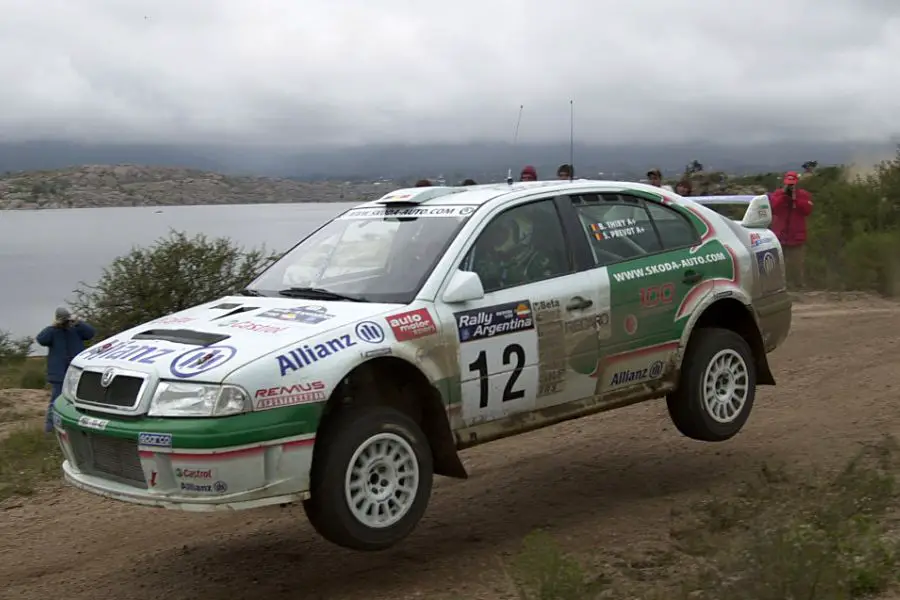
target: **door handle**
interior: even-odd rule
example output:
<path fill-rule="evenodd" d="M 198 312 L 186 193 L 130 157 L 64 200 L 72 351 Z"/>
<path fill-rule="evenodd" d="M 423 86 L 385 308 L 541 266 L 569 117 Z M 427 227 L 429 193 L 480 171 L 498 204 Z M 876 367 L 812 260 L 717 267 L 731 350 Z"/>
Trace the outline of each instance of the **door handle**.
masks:
<path fill-rule="evenodd" d="M 566 311 L 571 311 L 583 309 L 591 307 L 593 305 L 593 301 L 590 299 L 584 298 L 580 296 L 577 296 L 572 298 L 566 306 Z"/>
<path fill-rule="evenodd" d="M 683 282 L 687 284 L 692 284 L 696 283 L 702 279 L 702 274 L 693 270 L 689 270 L 684 273 Z"/>

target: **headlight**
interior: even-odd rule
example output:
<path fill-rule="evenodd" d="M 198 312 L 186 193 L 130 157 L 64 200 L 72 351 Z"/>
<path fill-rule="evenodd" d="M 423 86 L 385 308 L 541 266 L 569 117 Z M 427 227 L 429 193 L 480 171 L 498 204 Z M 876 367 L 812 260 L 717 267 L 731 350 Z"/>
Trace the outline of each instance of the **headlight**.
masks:
<path fill-rule="evenodd" d="M 160 417 L 209 417 L 239 414 L 250 410 L 250 401 L 248 393 L 238 386 L 228 385 L 184 383 L 163 381 L 158 384 L 147 416 Z"/>
<path fill-rule="evenodd" d="M 76 400 L 76 393 L 81 374 L 82 374 L 82 369 L 70 366 L 65 375 L 62 387 L 62 393 L 68 398 L 72 400 Z"/>

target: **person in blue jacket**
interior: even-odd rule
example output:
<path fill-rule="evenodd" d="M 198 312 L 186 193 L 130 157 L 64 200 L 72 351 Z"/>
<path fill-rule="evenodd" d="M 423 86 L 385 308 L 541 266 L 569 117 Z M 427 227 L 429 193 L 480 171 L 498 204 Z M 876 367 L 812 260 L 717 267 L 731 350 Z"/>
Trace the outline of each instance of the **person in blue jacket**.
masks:
<path fill-rule="evenodd" d="M 61 307 L 56 309 L 54 323 L 41 331 L 36 338 L 37 343 L 48 348 L 47 367 L 47 382 L 51 384 L 52 390 L 45 422 L 45 432 L 53 432 L 52 408 L 53 402 L 62 392 L 62 386 L 66 372 L 73 358 L 85 349 L 84 342 L 93 338 L 96 330 L 88 324 L 80 321 L 72 316 L 68 309 Z"/>

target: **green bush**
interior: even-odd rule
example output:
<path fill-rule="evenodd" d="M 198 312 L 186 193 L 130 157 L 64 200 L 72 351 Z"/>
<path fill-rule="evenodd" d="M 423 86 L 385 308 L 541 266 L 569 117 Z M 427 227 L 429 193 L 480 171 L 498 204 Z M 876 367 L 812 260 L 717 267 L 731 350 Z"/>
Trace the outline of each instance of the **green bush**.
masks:
<path fill-rule="evenodd" d="M 900 149 L 894 159 L 877 164 L 862 175 L 857 167 L 837 166 L 819 168 L 814 175 L 803 177 L 799 186 L 813 194 L 814 210 L 807 222 L 808 232 L 806 266 L 806 283 L 810 288 L 841 291 L 854 290 L 871 291 L 890 296 L 900 295 Z M 783 173 L 768 173 L 738 177 L 725 177 L 720 173 L 704 173 L 691 175 L 695 195 L 755 194 L 773 191 L 781 185 Z M 745 206 L 714 206 L 716 211 L 733 219 L 741 219 Z"/>
<path fill-rule="evenodd" d="M 240 290 L 278 255 L 264 253 L 262 249 L 245 251 L 226 238 L 211 239 L 201 234 L 191 237 L 181 232 L 171 231 L 168 237 L 158 239 L 152 246 L 145 248 L 133 248 L 129 254 L 115 259 L 93 286 L 81 283 L 71 304 L 77 316 L 96 327 L 98 340 L 173 312 L 180 311 Z"/>
<path fill-rule="evenodd" d="M 0 331 L 0 367 L 23 363 L 30 353 L 32 343 L 32 339 L 27 337 L 19 338 L 15 338 L 9 333 L 5 331 Z"/>

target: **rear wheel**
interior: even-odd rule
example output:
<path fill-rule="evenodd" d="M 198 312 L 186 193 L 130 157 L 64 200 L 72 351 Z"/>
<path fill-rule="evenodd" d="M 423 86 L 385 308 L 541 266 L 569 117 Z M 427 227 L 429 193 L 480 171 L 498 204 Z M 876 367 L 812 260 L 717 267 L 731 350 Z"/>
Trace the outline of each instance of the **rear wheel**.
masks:
<path fill-rule="evenodd" d="M 673 423 L 682 434 L 696 440 L 714 442 L 728 440 L 740 431 L 748 419 L 754 402 L 757 376 L 756 366 L 750 346 L 741 336 L 731 330 L 716 328 L 704 328 L 696 331 L 689 345 L 683 363 L 679 388 L 667 397 L 667 407 Z"/>
<path fill-rule="evenodd" d="M 419 426 L 404 413 L 390 407 L 371 406 L 347 409 L 330 422 L 317 445 L 310 483 L 311 498 L 304 502 L 305 511 L 311 523 L 318 533 L 331 542 L 350 549 L 371 551 L 385 549 L 399 542 L 413 531 L 426 510 L 432 488 L 433 468 L 430 446 Z"/>

